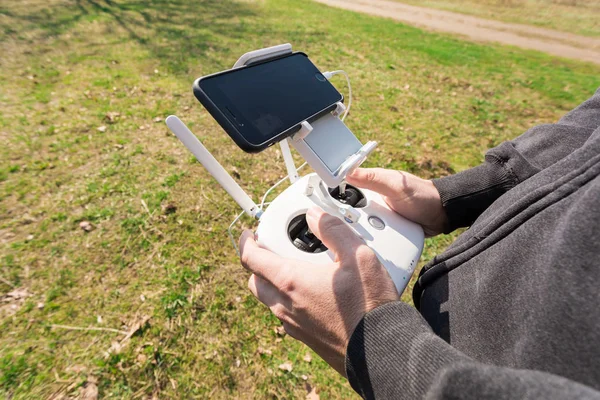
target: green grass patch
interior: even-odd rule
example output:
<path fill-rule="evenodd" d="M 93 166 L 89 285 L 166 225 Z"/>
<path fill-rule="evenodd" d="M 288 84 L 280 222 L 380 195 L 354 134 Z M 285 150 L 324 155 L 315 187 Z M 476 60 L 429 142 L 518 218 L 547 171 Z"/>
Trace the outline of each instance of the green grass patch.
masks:
<path fill-rule="evenodd" d="M 273 330 L 280 324 L 246 289 L 248 275 L 240 266 L 225 230 L 240 209 L 167 129 L 163 121 L 172 112 L 183 118 L 229 172 L 239 175 L 244 187 L 256 198 L 286 173 L 283 162 L 275 147 L 252 157 L 239 150 L 194 98 L 190 88 L 194 78 L 230 67 L 243 52 L 286 42 L 307 53 L 322 70 L 344 69 L 351 75 L 355 102 L 347 123 L 361 140 L 377 140 L 381 143 L 367 165 L 403 169 L 428 178 L 452 173 L 480 163 L 486 149 L 521 133 L 533 125 L 554 121 L 600 87 L 599 67 L 503 46 L 474 44 L 389 21 L 299 0 L 237 1 L 27 0 L 2 4 L 0 11 L 2 57 L 0 63 L 0 266 L 0 289 L 4 295 L 16 287 L 27 291 L 25 297 L 0 308 L 0 397 L 19 399 L 77 396 L 89 379 L 96 379 L 101 398 L 159 397 L 164 398 L 295 398 L 306 396 L 305 382 L 317 387 L 323 399 L 354 396 L 347 383 L 314 354 L 310 363 L 303 361 L 307 347 Z M 145 315 L 151 318 L 122 348 L 114 347 L 124 336 L 113 331 L 59 330 L 52 325 L 107 328 L 128 331 Z M 454 235 L 428 239 L 421 265 L 448 246 Z M 277 367 L 288 360 L 294 364 L 291 373 Z M 245 218 L 236 231 L 253 225 Z M 344 80 L 333 81 L 345 93 Z M 402 299 L 410 302 L 410 287 Z"/>

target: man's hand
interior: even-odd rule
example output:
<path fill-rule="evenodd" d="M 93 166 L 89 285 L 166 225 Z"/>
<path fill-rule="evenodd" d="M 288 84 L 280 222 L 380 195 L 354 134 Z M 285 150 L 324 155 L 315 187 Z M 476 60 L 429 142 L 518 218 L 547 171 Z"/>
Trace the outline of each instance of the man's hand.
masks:
<path fill-rule="evenodd" d="M 426 236 L 430 237 L 442 233 L 447 222 L 446 212 L 443 208 L 439 193 L 431 181 L 422 179 L 406 172 L 376 168 L 359 168 L 347 176 L 347 182 L 355 186 L 371 190 L 381 194 L 390 208 L 402 216 L 422 226 Z"/>
<path fill-rule="evenodd" d="M 311 230 L 335 255 L 335 260 L 329 264 L 320 265 L 283 258 L 258 246 L 251 231 L 245 231 L 240 238 L 240 250 L 242 265 L 253 273 L 248 282 L 249 290 L 282 321 L 284 328 L 289 335 L 305 343 L 341 374 L 345 376 L 345 357 L 347 345 L 356 326 L 367 312 L 385 303 L 398 300 L 398 294 L 390 277 L 371 249 L 343 222 L 319 209 L 310 209 L 307 214 L 307 221 Z"/>

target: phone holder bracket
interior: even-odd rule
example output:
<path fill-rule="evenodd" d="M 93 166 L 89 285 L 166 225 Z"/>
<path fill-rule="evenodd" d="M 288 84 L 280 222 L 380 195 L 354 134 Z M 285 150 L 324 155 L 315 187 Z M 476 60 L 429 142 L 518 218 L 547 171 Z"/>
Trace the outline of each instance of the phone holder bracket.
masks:
<path fill-rule="evenodd" d="M 297 182 L 299 176 L 290 149 L 290 144 L 300 153 L 328 187 L 334 187 L 340 185 L 348 174 L 361 164 L 373 150 L 377 146 L 377 142 L 371 141 L 362 145 L 340 119 L 346 109 L 343 103 L 338 102 L 334 110 L 311 123 L 303 120 L 300 130 L 290 137 L 280 141 L 280 146 L 288 174 L 291 183 Z M 234 65 L 234 69 L 275 58 L 292 53 L 292 47 L 290 43 L 252 51 L 242 55 Z M 336 154 L 331 154 L 342 150 L 344 154 L 339 154 L 345 159 L 339 159 Z"/>

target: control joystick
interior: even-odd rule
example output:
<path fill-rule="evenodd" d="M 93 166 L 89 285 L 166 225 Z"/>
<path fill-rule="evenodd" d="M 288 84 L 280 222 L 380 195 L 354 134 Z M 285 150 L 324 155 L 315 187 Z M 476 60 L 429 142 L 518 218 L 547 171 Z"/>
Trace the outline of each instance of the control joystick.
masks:
<path fill-rule="evenodd" d="M 347 184 L 345 189 L 342 193 L 339 186 L 329 189 L 329 192 L 332 198 L 338 201 L 343 204 L 348 206 L 357 208 L 361 208 L 366 206 L 366 198 L 359 189 L 353 186 Z"/>
<path fill-rule="evenodd" d="M 318 238 L 311 232 L 306 219 L 306 214 L 301 214 L 292 219 L 288 227 L 288 234 L 289 238 L 297 249 L 309 253 L 320 253 L 328 250 L 319 238 Z"/>

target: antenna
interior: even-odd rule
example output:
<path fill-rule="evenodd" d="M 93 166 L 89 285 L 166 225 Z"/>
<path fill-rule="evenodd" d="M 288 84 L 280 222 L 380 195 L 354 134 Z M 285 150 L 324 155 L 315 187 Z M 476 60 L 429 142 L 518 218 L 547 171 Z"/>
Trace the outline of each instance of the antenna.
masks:
<path fill-rule="evenodd" d="M 193 153 L 196 158 L 240 206 L 247 214 L 254 218 L 259 219 L 263 211 L 257 205 L 235 181 L 189 129 L 177 116 L 171 115 L 166 118 L 165 122 L 169 128 L 189 150 Z"/>

